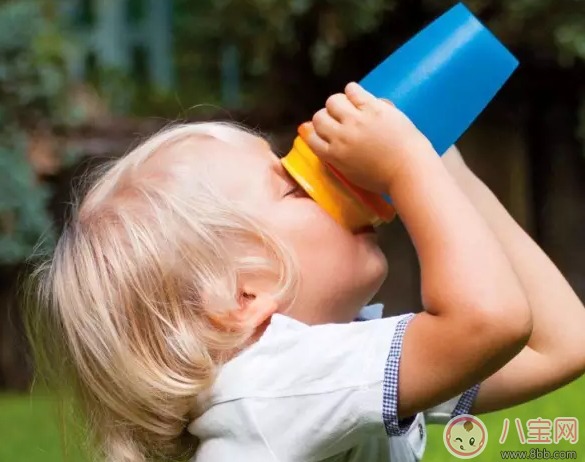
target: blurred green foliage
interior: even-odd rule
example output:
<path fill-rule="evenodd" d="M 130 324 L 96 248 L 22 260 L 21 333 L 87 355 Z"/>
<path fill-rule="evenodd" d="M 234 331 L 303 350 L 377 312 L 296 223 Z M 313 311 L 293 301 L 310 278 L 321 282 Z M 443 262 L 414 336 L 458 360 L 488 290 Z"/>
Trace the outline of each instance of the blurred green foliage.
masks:
<path fill-rule="evenodd" d="M 315 72 L 321 75 L 327 74 L 333 53 L 353 38 L 374 31 L 380 24 L 384 12 L 392 9 L 397 0 L 338 0 L 334 1 L 298 0 L 253 0 L 247 1 L 225 0 L 199 0 L 195 3 L 188 0 L 175 0 L 175 45 L 180 91 L 187 101 L 202 101 L 213 104 L 220 104 L 220 54 L 224 46 L 235 44 L 241 56 L 244 100 L 256 107 L 259 101 L 266 101 L 262 91 L 265 76 L 277 74 L 280 70 L 273 67 L 276 53 L 286 53 L 291 56 L 304 51 L 300 49 L 297 33 L 298 25 L 304 21 L 315 25 L 318 30 L 318 37 L 310 50 Z"/>
<path fill-rule="evenodd" d="M 264 104 L 277 105 L 274 96 L 283 98 L 283 107 L 296 100 L 297 94 L 288 94 L 283 82 L 301 78 L 307 74 L 294 75 L 294 70 L 303 67 L 307 53 L 314 73 L 326 80 L 335 70 L 332 64 L 337 56 L 343 58 L 345 49 L 353 42 L 367 36 L 375 36 L 377 41 L 385 41 L 396 46 L 423 25 L 456 4 L 457 0 L 279 0 L 200 0 L 193 2 L 186 0 L 175 0 L 175 44 L 180 87 L 179 94 L 184 95 L 184 101 L 202 101 L 215 103 L 219 101 L 220 72 L 218 55 L 225 44 L 236 44 L 240 53 L 242 87 L 246 104 L 253 107 Z M 465 4 L 509 47 L 539 61 L 563 67 L 570 67 L 585 62 L 585 2 L 581 0 L 463 0 Z M 583 117 L 580 131 L 585 144 L 585 94 L 583 98 Z M 281 65 L 283 56 L 295 64 L 285 69 Z M 270 96 L 270 82 L 277 87 Z M 306 82 L 308 87 L 314 82 Z"/>
<path fill-rule="evenodd" d="M 316 14 L 318 35 L 311 53 L 316 71 L 323 73 L 327 71 L 327 65 L 334 50 L 341 47 L 351 39 L 374 30 L 380 25 L 384 12 L 393 9 L 397 0 L 347 0 L 335 1 L 297 0 L 254 0 L 243 2 L 228 0 L 208 0 L 205 9 L 200 4 L 201 12 L 197 22 L 215 26 L 209 30 L 223 40 L 237 44 L 245 55 L 248 68 L 253 74 L 267 73 L 271 68 L 271 59 L 277 51 L 286 50 L 290 53 L 300 52 L 295 32 L 296 23 Z"/>
<path fill-rule="evenodd" d="M 244 56 L 248 72 L 257 75 L 276 71 L 271 66 L 274 55 L 285 50 L 291 54 L 299 52 L 297 30 L 298 24 L 309 20 L 316 32 L 310 53 L 315 71 L 325 73 L 334 54 L 351 40 L 362 35 L 377 32 L 387 15 L 398 11 L 398 7 L 409 2 L 402 0 L 248 0 L 244 2 L 235 0 L 200 0 L 195 3 L 185 0 L 176 0 L 177 42 L 180 50 L 191 56 L 188 65 L 196 64 L 206 69 L 205 61 L 215 64 L 217 60 L 217 44 L 224 42 L 236 43 Z M 561 64 L 568 65 L 578 59 L 585 60 L 585 6 L 582 0 L 464 0 L 465 4 L 481 18 L 486 19 L 487 25 L 511 47 L 530 47 L 539 55 L 554 56 Z M 412 3 L 410 9 L 430 19 L 457 3 L 453 0 L 422 0 Z M 203 50 L 196 45 L 204 42 Z"/>
<path fill-rule="evenodd" d="M 0 171 L 4 174 L 0 184 L 0 264 L 16 264 L 28 257 L 41 237 L 41 247 L 50 246 L 53 240 L 53 232 L 47 209 L 49 194 L 47 187 L 38 180 L 28 159 L 31 137 L 34 132 L 40 129 L 50 129 L 52 124 L 65 120 L 64 96 L 66 85 L 63 61 L 65 43 L 54 22 L 49 20 L 42 11 L 40 2 L 30 1 L 0 3 Z"/>

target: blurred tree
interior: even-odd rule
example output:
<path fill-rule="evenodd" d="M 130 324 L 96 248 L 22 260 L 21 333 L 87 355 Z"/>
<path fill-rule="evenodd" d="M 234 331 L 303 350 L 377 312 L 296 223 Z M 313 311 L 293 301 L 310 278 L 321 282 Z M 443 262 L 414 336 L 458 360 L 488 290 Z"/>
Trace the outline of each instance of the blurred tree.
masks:
<path fill-rule="evenodd" d="M 173 0 L 51 0 L 59 12 L 59 19 L 63 28 L 67 30 L 69 38 L 76 41 L 76 47 L 68 57 L 69 73 L 73 80 L 80 82 L 91 82 L 100 92 L 112 111 L 119 114 L 127 114 L 131 106 L 147 106 L 168 95 L 173 86 L 172 43 L 171 16 L 173 5 Z"/>
<path fill-rule="evenodd" d="M 236 46 L 240 54 L 242 89 L 245 104 L 264 110 L 277 119 L 299 120 L 330 92 L 351 79 L 359 79 L 380 60 L 424 25 L 457 2 L 453 0 L 316 0 L 200 0 L 195 3 L 185 0 L 175 0 L 176 42 L 181 91 L 188 101 L 218 101 L 220 92 L 220 57 L 222 48 L 227 44 Z M 500 38 L 520 56 L 524 67 L 536 62 L 569 68 L 585 63 L 585 3 L 581 0 L 465 0 L 465 4 Z M 197 92 L 181 89 L 197 85 Z M 585 134 L 585 114 L 581 131 Z"/>
<path fill-rule="evenodd" d="M 46 187 L 36 176 L 35 167 L 48 168 L 50 151 L 40 148 L 48 143 L 51 126 L 65 119 L 64 103 L 65 81 L 62 59 L 64 52 L 64 43 L 54 23 L 44 13 L 39 2 L 30 1 L 0 3 L 0 169 L 4 174 L 0 186 L 0 264 L 17 264 L 29 256 L 42 235 L 41 246 L 51 245 L 53 238 L 51 223 L 46 208 L 49 192 Z"/>
<path fill-rule="evenodd" d="M 37 247 L 48 250 L 54 241 L 53 227 L 47 208 L 50 192 L 40 179 L 42 174 L 53 172 L 58 164 L 52 130 L 53 124 L 65 122 L 71 114 L 66 111 L 64 67 L 62 61 L 65 45 L 48 11 L 43 11 L 41 1 L 0 2 L 0 170 L 3 175 L 0 184 L 0 386 L 24 387 L 29 377 L 28 370 L 23 362 L 23 336 L 20 330 L 20 315 L 16 298 L 16 277 L 23 263 Z"/>

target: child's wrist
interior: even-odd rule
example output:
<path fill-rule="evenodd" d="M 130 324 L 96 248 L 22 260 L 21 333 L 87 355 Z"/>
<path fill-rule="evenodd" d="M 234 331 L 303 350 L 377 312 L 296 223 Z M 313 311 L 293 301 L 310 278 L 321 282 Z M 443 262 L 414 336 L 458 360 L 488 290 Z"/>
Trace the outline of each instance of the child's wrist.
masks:
<path fill-rule="evenodd" d="M 420 151 L 401 167 L 397 170 L 388 183 L 388 190 L 390 197 L 395 198 L 409 193 L 413 188 L 417 188 L 423 186 L 428 180 L 430 176 L 446 174 L 446 170 L 442 164 L 440 158 L 434 150 L 430 151 Z"/>

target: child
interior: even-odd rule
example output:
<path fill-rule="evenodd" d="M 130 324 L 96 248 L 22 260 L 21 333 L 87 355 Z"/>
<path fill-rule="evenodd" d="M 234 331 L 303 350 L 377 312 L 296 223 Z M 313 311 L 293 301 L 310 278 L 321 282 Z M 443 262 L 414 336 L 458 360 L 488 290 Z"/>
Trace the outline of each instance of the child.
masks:
<path fill-rule="evenodd" d="M 351 83 L 343 94 L 333 95 L 315 116 L 308 142 L 314 151 L 356 183 L 377 192 L 388 192 L 416 247 L 421 267 L 424 313 L 351 323 L 379 288 L 386 274 L 386 262 L 370 229 L 353 234 L 340 227 L 290 179 L 265 141 L 243 130 L 224 124 L 182 125 L 158 134 L 118 161 L 94 184 L 74 213 L 57 246 L 53 260 L 40 269 L 40 309 L 30 326 L 40 364 L 47 363 L 56 383 L 70 385 L 83 409 L 98 447 L 109 462 L 157 460 L 230 461 L 411 461 L 421 459 L 425 440 L 425 420 L 445 422 L 453 415 L 492 411 L 535 398 L 572 380 L 585 370 L 585 346 L 580 338 L 585 325 L 585 310 L 554 266 L 467 168 L 454 149 L 442 161 L 426 139 L 400 111 Z"/>

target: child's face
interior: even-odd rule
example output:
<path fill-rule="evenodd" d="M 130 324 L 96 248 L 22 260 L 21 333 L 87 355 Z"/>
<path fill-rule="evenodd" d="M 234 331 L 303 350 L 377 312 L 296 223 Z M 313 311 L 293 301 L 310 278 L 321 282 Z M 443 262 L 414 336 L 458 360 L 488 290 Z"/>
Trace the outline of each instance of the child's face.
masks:
<path fill-rule="evenodd" d="M 363 305 L 368 303 L 378 290 L 386 275 L 387 269 L 386 260 L 376 242 L 376 235 L 372 232 L 352 233 L 340 226 L 295 184 L 265 141 L 257 137 L 245 134 L 245 143 L 237 147 L 213 140 L 207 141 L 217 162 L 214 162 L 209 174 L 217 176 L 217 184 L 227 195 L 253 211 L 260 212 L 274 233 L 294 250 L 300 267 L 301 281 L 298 298 L 287 314 L 305 323 L 344 322 L 352 320 Z"/>

